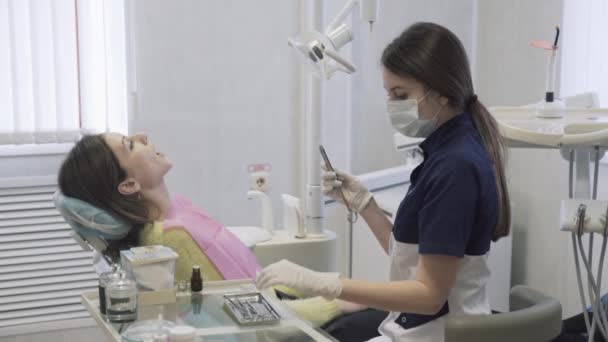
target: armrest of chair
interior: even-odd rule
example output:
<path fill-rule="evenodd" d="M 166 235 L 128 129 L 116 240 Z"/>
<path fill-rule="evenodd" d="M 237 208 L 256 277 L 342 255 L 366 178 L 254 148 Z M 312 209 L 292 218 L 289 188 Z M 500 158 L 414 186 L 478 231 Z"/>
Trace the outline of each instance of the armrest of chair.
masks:
<path fill-rule="evenodd" d="M 496 342 L 509 341 L 525 342 L 532 341 L 549 341 L 559 335 L 561 331 L 561 304 L 556 299 L 547 296 L 536 290 L 523 286 L 516 286 L 511 291 L 511 309 L 516 311 L 501 314 L 487 315 L 451 315 L 447 318 L 445 331 L 446 337 L 445 342 L 458 342 L 462 341 L 473 342 L 492 341 Z"/>

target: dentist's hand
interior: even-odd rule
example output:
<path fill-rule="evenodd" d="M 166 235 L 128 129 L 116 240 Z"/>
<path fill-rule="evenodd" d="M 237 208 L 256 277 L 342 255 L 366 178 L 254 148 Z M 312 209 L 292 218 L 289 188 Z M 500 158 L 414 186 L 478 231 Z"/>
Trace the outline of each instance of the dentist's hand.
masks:
<path fill-rule="evenodd" d="M 321 165 L 324 171 L 322 176 L 323 182 L 323 193 L 328 196 L 343 204 L 345 204 L 339 191 L 343 191 L 344 197 L 348 203 L 348 206 L 359 214 L 368 205 L 372 197 L 372 195 L 368 189 L 362 185 L 360 181 L 356 177 L 336 169 L 335 172 L 326 170 L 325 165 Z"/>
<path fill-rule="evenodd" d="M 313 271 L 284 259 L 265 267 L 257 277 L 256 282 L 257 289 L 263 289 L 277 285 L 284 285 L 309 296 L 322 296 L 329 299 L 337 298 L 342 293 L 342 284 L 337 273 L 326 273 Z"/>

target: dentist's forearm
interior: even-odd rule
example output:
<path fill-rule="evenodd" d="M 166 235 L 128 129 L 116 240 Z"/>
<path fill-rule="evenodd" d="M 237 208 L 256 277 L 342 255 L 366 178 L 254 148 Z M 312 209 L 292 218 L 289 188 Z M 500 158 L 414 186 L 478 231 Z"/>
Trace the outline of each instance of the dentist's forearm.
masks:
<path fill-rule="evenodd" d="M 390 238 L 392 231 L 393 226 L 387 217 L 377 204 L 373 196 L 369 203 L 360 213 L 372 231 L 379 243 L 388 255 L 388 250 Z"/>
<path fill-rule="evenodd" d="M 415 280 L 384 282 L 377 282 L 361 281 L 349 279 L 341 279 L 342 283 L 342 292 L 339 298 L 343 300 L 349 301 L 365 305 L 376 309 L 388 311 L 404 312 L 428 315 L 437 313 L 441 308 L 444 303 L 422 282 Z"/>
<path fill-rule="evenodd" d="M 461 258 L 456 256 L 436 254 L 420 254 L 416 272 L 415 279 L 386 282 L 376 282 L 362 281 L 340 278 L 341 292 L 339 298 L 379 309 L 401 312 L 424 314 L 428 315 L 437 313 L 444 305 L 455 283 L 460 270 Z"/>

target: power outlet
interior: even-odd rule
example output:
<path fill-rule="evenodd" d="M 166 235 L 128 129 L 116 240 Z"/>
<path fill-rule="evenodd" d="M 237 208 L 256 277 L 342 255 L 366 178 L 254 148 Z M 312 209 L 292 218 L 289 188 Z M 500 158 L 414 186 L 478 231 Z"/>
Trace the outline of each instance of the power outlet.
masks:
<path fill-rule="evenodd" d="M 270 165 L 266 163 L 267 164 L 253 164 L 248 166 L 248 170 L 250 175 L 250 190 L 256 190 L 258 191 L 267 192 L 270 187 Z"/>

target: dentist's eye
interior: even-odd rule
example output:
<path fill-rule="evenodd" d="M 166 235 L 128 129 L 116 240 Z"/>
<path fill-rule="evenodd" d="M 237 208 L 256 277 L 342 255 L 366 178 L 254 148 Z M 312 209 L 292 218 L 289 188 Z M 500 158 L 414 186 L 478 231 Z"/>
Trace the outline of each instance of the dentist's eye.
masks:
<path fill-rule="evenodd" d="M 396 90 L 394 90 L 388 93 L 390 100 L 404 100 L 408 98 L 408 94 L 401 90 L 402 91 Z"/>

